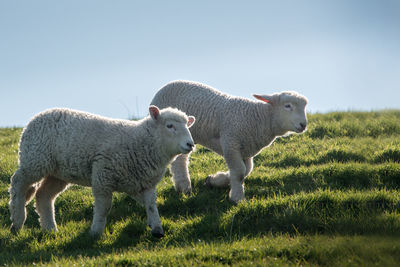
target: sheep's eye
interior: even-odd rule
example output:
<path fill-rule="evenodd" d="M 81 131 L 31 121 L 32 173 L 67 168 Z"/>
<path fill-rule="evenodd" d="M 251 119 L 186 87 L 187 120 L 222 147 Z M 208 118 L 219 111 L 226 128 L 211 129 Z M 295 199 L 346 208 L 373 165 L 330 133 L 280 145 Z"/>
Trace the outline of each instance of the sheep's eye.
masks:
<path fill-rule="evenodd" d="M 168 128 L 170 129 L 174 127 L 173 126 L 172 124 L 168 124 L 167 127 Z"/>
<path fill-rule="evenodd" d="M 291 107 L 291 105 L 290 104 L 287 104 L 286 103 L 285 108 L 290 109 Z"/>

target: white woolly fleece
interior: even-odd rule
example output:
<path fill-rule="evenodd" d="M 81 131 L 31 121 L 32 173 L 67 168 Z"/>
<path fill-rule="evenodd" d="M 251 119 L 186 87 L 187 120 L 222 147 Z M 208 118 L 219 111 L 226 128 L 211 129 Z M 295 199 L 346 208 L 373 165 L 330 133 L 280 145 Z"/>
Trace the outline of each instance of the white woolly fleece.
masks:
<path fill-rule="evenodd" d="M 307 123 L 305 111 L 305 107 L 308 101 L 305 97 L 295 92 L 285 92 L 268 95 L 257 96 L 261 101 L 228 95 L 217 90 L 207 85 L 195 82 L 185 81 L 173 81 L 161 88 L 154 97 L 151 103 L 160 107 L 174 107 L 196 117 L 196 124 L 190 130 L 195 142 L 207 147 L 219 154 L 224 156 L 230 171 L 226 173 L 219 173 L 212 175 L 209 185 L 214 186 L 225 186 L 230 184 L 232 189 L 239 192 L 230 198 L 236 202 L 244 197 L 243 190 L 233 188 L 242 186 L 244 178 L 250 173 L 253 165 L 251 159 L 265 147 L 270 145 L 276 137 L 285 135 L 294 132 L 300 132 L 304 131 Z M 173 178 L 177 191 L 190 192 L 191 188 L 187 165 L 188 155 L 179 156 L 172 166 Z M 237 186 L 233 184 L 242 184 Z"/>
<path fill-rule="evenodd" d="M 70 183 L 87 186 L 91 186 L 95 200 L 95 209 L 91 232 L 98 235 L 103 231 L 105 224 L 105 217 L 111 207 L 112 191 L 118 191 L 127 193 L 145 205 L 148 217 L 148 222 L 151 226 L 154 234 L 160 237 L 163 233 L 155 202 L 156 186 L 163 176 L 167 166 L 183 149 L 190 151 L 194 145 L 187 126 L 188 116 L 177 109 L 169 108 L 160 111 L 153 106 L 158 115 L 157 121 L 150 116 L 138 121 L 111 119 L 84 112 L 68 109 L 50 109 L 36 115 L 29 123 L 23 131 L 19 146 L 19 168 L 11 178 L 10 197 L 10 205 L 12 228 L 17 232 L 22 226 L 26 217 L 25 205 L 36 195 L 36 204 L 42 228 L 49 230 L 56 230 L 56 225 L 54 217 L 54 200 Z M 173 134 L 169 134 L 170 130 L 163 124 L 176 122 Z"/>

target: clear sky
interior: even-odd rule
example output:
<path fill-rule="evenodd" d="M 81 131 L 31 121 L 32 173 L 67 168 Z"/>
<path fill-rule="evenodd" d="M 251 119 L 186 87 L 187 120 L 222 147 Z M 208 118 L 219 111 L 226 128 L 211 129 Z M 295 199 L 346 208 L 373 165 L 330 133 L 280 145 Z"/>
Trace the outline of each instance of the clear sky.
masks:
<path fill-rule="evenodd" d="M 325 112 L 341 110 L 374 110 L 388 108 L 400 109 L 400 1 L 396 0 L 286 0 L 266 1 L 204 0 L 200 1 L 132 0 L 105 1 L 97 0 L 42 1 L 0 0 L 0 127 L 11 126 L 24 126 L 34 114 L 51 107 L 66 107 L 117 118 L 141 117 L 147 114 L 149 104 L 156 91 L 169 81 L 180 79 L 199 81 L 231 94 L 248 97 L 253 93 L 265 94 L 285 90 L 296 90 L 309 98 L 308 112 Z"/>

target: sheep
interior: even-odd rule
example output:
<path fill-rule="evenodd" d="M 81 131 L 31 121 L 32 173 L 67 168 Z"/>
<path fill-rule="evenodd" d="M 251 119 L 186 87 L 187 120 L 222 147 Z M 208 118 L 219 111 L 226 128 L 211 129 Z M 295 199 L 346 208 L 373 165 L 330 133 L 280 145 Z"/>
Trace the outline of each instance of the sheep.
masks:
<path fill-rule="evenodd" d="M 190 129 L 194 142 L 204 146 L 223 156 L 230 172 L 219 172 L 206 178 L 205 184 L 210 187 L 226 187 L 230 185 L 229 199 L 236 203 L 245 198 L 243 181 L 251 173 L 253 166 L 253 157 L 259 153 L 263 148 L 268 146 L 278 137 L 291 134 L 292 132 L 301 133 L 306 130 L 307 122 L 305 107 L 308 102 L 307 98 L 295 92 L 283 92 L 270 95 L 252 95 L 258 100 L 251 100 L 226 94 L 204 84 L 187 81 L 174 81 L 167 84 L 158 91 L 150 104 L 162 107 L 174 107 L 196 117 L 196 125 Z M 177 191 L 190 194 L 192 190 L 188 168 L 188 161 L 190 154 L 185 154 L 177 157 L 171 165 L 172 178 Z"/>
<path fill-rule="evenodd" d="M 16 234 L 24 224 L 26 217 L 25 206 L 36 196 L 36 211 L 40 216 L 39 220 L 42 230 L 57 231 L 57 227 L 54 214 L 54 202 L 57 196 L 67 188 L 70 183 L 91 187 L 94 198 L 94 214 L 89 234 L 96 236 L 103 234 L 106 223 L 106 217 L 111 208 L 113 192 L 125 192 L 145 206 L 148 224 L 154 237 L 163 237 L 164 233 L 156 204 L 156 186 L 163 176 L 169 163 L 179 154 L 189 153 L 195 146 L 188 128 L 193 125 L 195 118 L 173 108 L 159 109 L 155 106 L 149 106 L 150 115 L 139 121 L 134 121 L 111 119 L 88 113 L 69 109 L 50 109 L 38 114 L 31 120 L 23 131 L 19 145 L 19 167 L 11 178 L 10 195 L 11 231 Z"/>

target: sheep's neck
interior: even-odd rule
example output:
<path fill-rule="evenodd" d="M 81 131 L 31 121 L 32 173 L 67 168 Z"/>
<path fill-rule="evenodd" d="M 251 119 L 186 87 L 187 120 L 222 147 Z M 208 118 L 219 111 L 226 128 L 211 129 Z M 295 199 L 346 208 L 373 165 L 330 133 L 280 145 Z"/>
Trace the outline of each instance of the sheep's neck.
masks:
<path fill-rule="evenodd" d="M 276 137 L 274 129 L 274 118 L 273 109 L 268 104 L 260 103 L 256 103 L 249 109 L 248 113 L 254 121 L 252 127 L 255 127 L 250 131 L 254 133 L 252 137 L 252 143 L 253 145 L 252 152 L 256 154 L 265 147 L 269 145 L 273 142 Z"/>
<path fill-rule="evenodd" d="M 157 148 L 158 149 L 153 151 L 157 153 L 155 153 L 151 156 L 155 159 L 162 165 L 166 165 L 170 163 L 174 158 L 176 155 L 176 153 L 171 153 L 163 143 L 162 136 L 161 137 L 153 134 L 154 130 L 155 131 L 154 127 L 149 120 L 146 125 L 147 138 L 155 148 L 156 146 Z"/>

